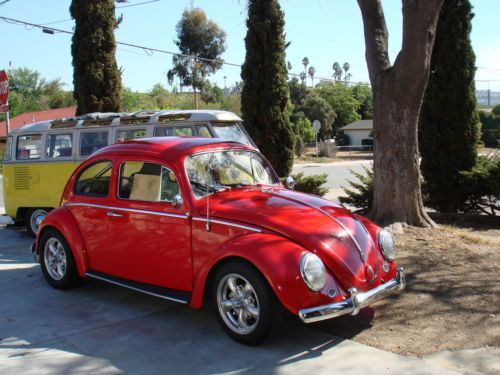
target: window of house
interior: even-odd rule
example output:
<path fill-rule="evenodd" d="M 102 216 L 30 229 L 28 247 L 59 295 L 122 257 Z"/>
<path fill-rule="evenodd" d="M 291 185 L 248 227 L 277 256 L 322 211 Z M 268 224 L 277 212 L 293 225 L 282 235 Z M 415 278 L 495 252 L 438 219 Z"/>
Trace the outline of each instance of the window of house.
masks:
<path fill-rule="evenodd" d="M 91 154 L 104 147 L 108 145 L 108 131 L 96 131 L 94 132 L 82 132 L 80 136 L 80 156 L 85 157 L 90 156 Z"/>
<path fill-rule="evenodd" d="M 179 194 L 179 186 L 174 173 L 170 170 L 160 164 L 131 161 L 123 163 L 120 170 L 119 189 L 119 198 L 126 199 L 153 202 L 171 202 L 176 195 Z"/>
<path fill-rule="evenodd" d="M 140 129 L 128 129 L 118 130 L 116 134 L 116 142 L 121 142 L 132 139 L 138 138 L 142 138 L 146 137 L 146 131 L 145 127 Z"/>
<path fill-rule="evenodd" d="M 110 180 L 111 176 L 112 164 L 110 161 L 102 161 L 97 163 L 96 163 L 89 166 L 80 173 L 75 188 L 75 194 L 99 197 L 108 197 Z"/>
<path fill-rule="evenodd" d="M 47 136 L 46 147 L 46 154 L 48 158 L 57 158 L 72 157 L 72 134 L 52 134 Z"/>
<path fill-rule="evenodd" d="M 33 134 L 31 135 L 26 135 L 18 136 L 17 140 L 16 159 L 21 160 L 40 159 L 43 153 L 42 134 Z"/>

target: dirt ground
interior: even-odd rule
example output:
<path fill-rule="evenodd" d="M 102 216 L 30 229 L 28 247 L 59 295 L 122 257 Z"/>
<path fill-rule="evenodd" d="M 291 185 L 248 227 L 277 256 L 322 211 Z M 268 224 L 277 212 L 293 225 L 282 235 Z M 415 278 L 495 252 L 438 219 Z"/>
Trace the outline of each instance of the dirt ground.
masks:
<path fill-rule="evenodd" d="M 490 228 L 467 227 L 462 224 L 460 227 L 442 225 L 437 229 L 407 228 L 404 233 L 396 236 L 398 249 L 397 262 L 406 269 L 407 287 L 403 294 L 391 300 L 378 302 L 375 306 L 363 310 L 356 317 L 345 317 L 317 323 L 317 328 L 368 345 L 373 346 L 399 354 L 420 356 L 444 350 L 472 349 L 488 346 L 500 347 L 500 227 Z"/>

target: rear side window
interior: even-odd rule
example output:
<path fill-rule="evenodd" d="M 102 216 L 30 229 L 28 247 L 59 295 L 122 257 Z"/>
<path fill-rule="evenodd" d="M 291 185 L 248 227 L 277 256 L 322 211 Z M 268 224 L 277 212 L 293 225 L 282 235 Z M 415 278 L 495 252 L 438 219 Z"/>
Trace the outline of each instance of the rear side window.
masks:
<path fill-rule="evenodd" d="M 244 144 L 249 144 L 249 143 L 245 136 L 238 126 L 233 123 L 225 124 L 219 123 L 221 124 L 211 124 L 215 132 L 217 137 L 226 140 L 231 141 L 235 141 Z"/>
<path fill-rule="evenodd" d="M 91 155 L 91 154 L 108 145 L 108 131 L 96 131 L 94 132 L 82 132 L 80 136 L 80 156 L 86 157 Z"/>
<path fill-rule="evenodd" d="M 198 136 L 207 137 L 212 137 L 212 136 L 208 128 L 208 126 L 204 125 L 202 126 L 197 126 L 197 128 Z"/>
<path fill-rule="evenodd" d="M 8 137 L 7 140 L 6 144 L 6 148 L 5 152 L 4 160 L 7 161 L 11 159 L 11 155 L 12 149 L 11 151 L 12 145 L 12 137 Z"/>
<path fill-rule="evenodd" d="M 43 151 L 42 136 L 41 134 L 34 134 L 32 135 L 23 135 L 18 137 L 17 140 L 16 159 L 21 160 L 40 159 L 42 155 Z"/>
<path fill-rule="evenodd" d="M 57 158 L 72 157 L 72 144 L 73 146 L 72 138 L 72 134 L 53 134 L 51 135 L 47 135 L 46 154 L 48 158 Z"/>
<path fill-rule="evenodd" d="M 155 136 L 165 136 L 169 137 L 176 136 L 194 136 L 193 128 L 190 126 L 176 126 L 174 127 L 165 127 L 157 128 L 155 131 Z"/>
<path fill-rule="evenodd" d="M 153 202 L 171 202 L 176 195 L 179 194 L 179 186 L 174 173 L 169 169 L 159 164 L 133 161 L 123 163 L 120 170 L 119 189 L 119 198 L 126 199 Z"/>
<path fill-rule="evenodd" d="M 140 129 L 134 129 L 118 130 L 116 134 L 116 142 L 121 142 L 132 139 L 139 138 L 144 138 L 146 135 L 146 131 L 145 127 Z"/>
<path fill-rule="evenodd" d="M 108 197 L 110 180 L 111 176 L 112 164 L 110 161 L 102 161 L 89 166 L 80 173 L 74 190 L 75 194 L 98 197 Z"/>

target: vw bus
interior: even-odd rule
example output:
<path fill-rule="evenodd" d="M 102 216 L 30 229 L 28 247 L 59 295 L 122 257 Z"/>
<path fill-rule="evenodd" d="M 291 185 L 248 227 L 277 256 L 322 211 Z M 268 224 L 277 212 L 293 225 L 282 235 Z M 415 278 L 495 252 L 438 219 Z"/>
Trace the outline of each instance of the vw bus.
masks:
<path fill-rule="evenodd" d="M 28 233 L 34 237 L 41 222 L 49 211 L 59 206 L 61 196 L 65 185 L 70 175 L 78 165 L 96 151 L 110 144 L 138 138 L 161 136 L 196 136 L 220 138 L 234 141 L 254 147 L 255 145 L 244 128 L 241 119 L 233 113 L 224 111 L 204 110 L 170 111 L 143 111 L 132 113 L 94 113 L 76 117 L 60 119 L 29 124 L 11 132 L 7 138 L 5 159 L 3 163 L 3 184 L 5 208 L 8 223 L 25 223 Z"/>

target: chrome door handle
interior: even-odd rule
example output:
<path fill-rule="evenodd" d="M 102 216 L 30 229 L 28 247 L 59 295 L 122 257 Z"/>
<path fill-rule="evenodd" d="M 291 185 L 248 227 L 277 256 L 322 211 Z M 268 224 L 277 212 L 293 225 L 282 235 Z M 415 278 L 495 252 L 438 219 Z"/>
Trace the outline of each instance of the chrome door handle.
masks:
<path fill-rule="evenodd" d="M 110 211 L 108 211 L 107 214 L 107 216 L 112 217 L 124 217 L 122 216 L 124 215 L 120 214 Z"/>

